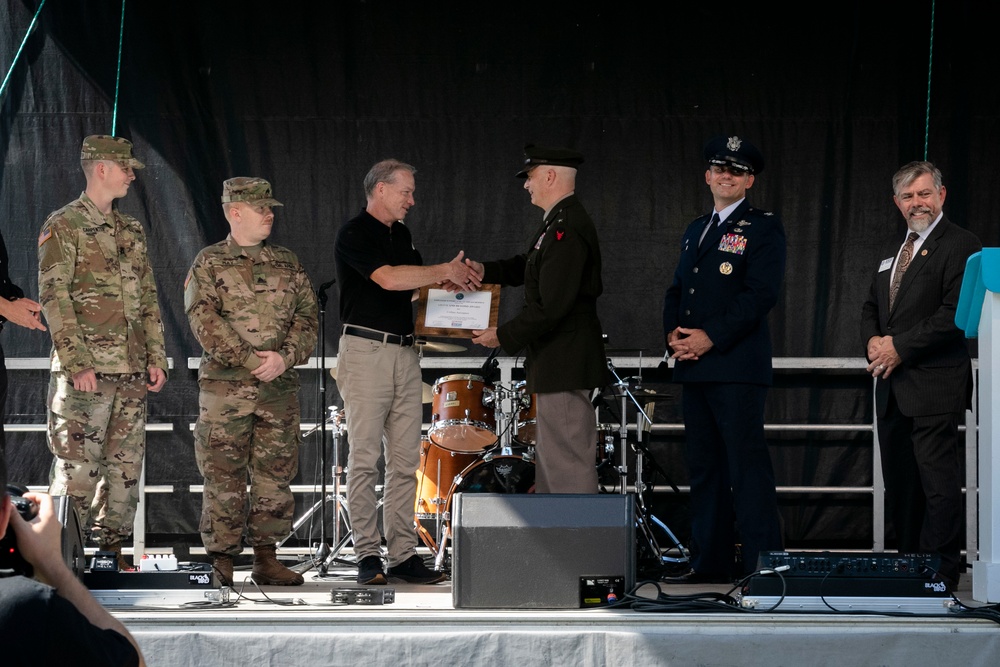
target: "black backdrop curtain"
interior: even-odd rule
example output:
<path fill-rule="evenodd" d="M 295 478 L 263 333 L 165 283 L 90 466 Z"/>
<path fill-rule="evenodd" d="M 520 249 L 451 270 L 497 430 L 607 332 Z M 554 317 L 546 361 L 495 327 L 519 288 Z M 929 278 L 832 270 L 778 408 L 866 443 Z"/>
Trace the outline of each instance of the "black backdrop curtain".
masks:
<path fill-rule="evenodd" d="M 335 276 L 331 244 L 338 225 L 364 206 L 361 179 L 371 163 L 391 155 L 418 167 L 416 205 L 407 220 L 426 262 L 447 261 L 460 250 L 486 260 L 522 251 L 539 216 L 515 176 L 525 142 L 571 145 L 586 154 L 577 189 L 602 234 L 605 292 L 598 306 L 611 345 L 663 354 L 660 308 L 687 222 L 710 209 L 701 150 L 705 139 L 723 133 L 743 135 L 761 148 L 768 163 L 749 195 L 755 205 L 781 213 L 788 235 L 788 266 L 783 295 L 771 318 L 776 357 L 861 357 L 857 320 L 882 237 L 903 225 L 891 199 L 890 176 L 902 163 L 927 156 L 945 172 L 948 216 L 977 233 L 987 247 L 1000 241 L 987 182 L 998 137 L 998 95 L 989 73 L 987 26 L 973 1 L 909 3 L 895 15 L 860 1 L 841 3 L 820 17 L 784 3 L 714 6 L 696 3 L 548 3 L 543 6 L 439 2 L 126 2 L 119 90 L 115 105 L 121 1 L 48 0 L 0 101 L 0 226 L 10 252 L 13 280 L 37 297 L 36 237 L 43 219 L 84 189 L 77 156 L 82 136 L 113 131 L 132 140 L 147 166 L 120 207 L 146 224 L 174 370 L 163 393 L 150 399 L 152 421 L 173 422 L 174 433 L 150 435 L 147 482 L 179 487 L 168 499 L 152 499 L 148 508 L 152 534 L 194 534 L 200 500 L 185 485 L 199 483 L 188 425 L 197 415 L 197 384 L 185 361 L 200 354 L 183 313 L 182 284 L 195 253 L 228 232 L 219 203 L 222 180 L 242 174 L 267 177 L 280 201 L 273 240 L 297 252 L 317 286 Z M 774 437 L 779 485 L 870 485 L 871 433 Z M 768 405 L 770 422 L 853 423 L 870 419 L 869 384 L 855 373 L 782 373 Z M 784 516 L 789 543 L 870 542 L 870 499 L 805 496 L 785 501 Z M 41 433 L 10 434 L 7 454 L 14 480 L 44 484 L 50 458 Z M 47 371 L 15 371 L 7 421 L 44 422 Z M 0 0 L 0 73 L 6 74 L 40 0 Z M 8 358 L 47 356 L 48 337 L 9 326 L 2 341 Z M 655 451 L 675 483 L 685 481 L 676 443 L 665 437 Z M 304 376 L 304 418 L 320 419 L 315 374 Z M 335 287 L 328 308 L 326 351 L 335 355 L 339 325 Z M 512 289 L 502 297 L 501 321 L 516 313 L 521 294 Z M 312 449 L 305 450 L 300 479 L 309 484 L 316 473 Z M 676 404 L 658 414 L 676 418 Z"/>

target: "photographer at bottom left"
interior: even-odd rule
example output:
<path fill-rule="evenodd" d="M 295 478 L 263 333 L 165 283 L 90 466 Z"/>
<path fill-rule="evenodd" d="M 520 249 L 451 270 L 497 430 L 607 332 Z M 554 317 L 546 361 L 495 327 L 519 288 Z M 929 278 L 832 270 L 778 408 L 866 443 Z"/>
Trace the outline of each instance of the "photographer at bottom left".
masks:
<path fill-rule="evenodd" d="M 83 665 L 145 666 L 144 659 L 137 643 L 127 629 L 96 600 L 62 560 L 61 549 L 62 526 L 55 513 L 52 498 L 44 493 L 25 493 L 23 497 L 37 505 L 37 516 L 27 522 L 16 509 L 7 491 L 7 472 L 5 458 L 0 455 L 0 538 L 13 529 L 17 550 L 34 571 L 33 579 L 11 570 L 0 570 L 0 663 L 7 667 L 46 665 Z"/>

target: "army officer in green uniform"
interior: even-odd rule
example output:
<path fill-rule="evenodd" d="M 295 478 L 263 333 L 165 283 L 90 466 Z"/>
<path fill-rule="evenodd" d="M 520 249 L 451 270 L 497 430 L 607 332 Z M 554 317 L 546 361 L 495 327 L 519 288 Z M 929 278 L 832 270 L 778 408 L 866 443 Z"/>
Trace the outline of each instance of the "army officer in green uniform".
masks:
<path fill-rule="evenodd" d="M 527 145 L 523 165 L 517 177 L 523 178 L 532 203 L 544 211 L 543 221 L 531 236 L 529 250 L 510 259 L 482 263 L 467 261 L 486 283 L 524 286 L 524 306 L 519 315 L 498 327 L 477 331 L 473 342 L 514 354 L 526 349 L 526 388 L 537 400 L 536 493 L 598 493 L 598 483 L 594 452 L 597 440 L 596 414 L 592 404 L 593 392 L 607 385 L 608 371 L 596 301 L 603 291 L 601 253 L 595 225 L 575 194 L 575 178 L 584 156 L 571 149 Z"/>

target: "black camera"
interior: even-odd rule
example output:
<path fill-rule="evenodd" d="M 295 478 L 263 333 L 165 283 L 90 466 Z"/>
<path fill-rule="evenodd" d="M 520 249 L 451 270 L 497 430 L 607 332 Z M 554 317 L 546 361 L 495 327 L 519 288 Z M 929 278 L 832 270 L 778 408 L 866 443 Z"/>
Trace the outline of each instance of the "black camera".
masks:
<path fill-rule="evenodd" d="M 30 578 L 34 573 L 32 565 L 26 561 L 17 549 L 16 540 L 13 528 L 8 525 L 6 533 L 0 541 L 0 570 L 13 570 L 16 574 L 20 574 Z M 13 484 L 7 484 L 7 492 L 16 510 L 27 521 L 32 520 L 38 514 L 38 507 L 35 502 L 22 496 L 29 490 L 25 487 Z"/>

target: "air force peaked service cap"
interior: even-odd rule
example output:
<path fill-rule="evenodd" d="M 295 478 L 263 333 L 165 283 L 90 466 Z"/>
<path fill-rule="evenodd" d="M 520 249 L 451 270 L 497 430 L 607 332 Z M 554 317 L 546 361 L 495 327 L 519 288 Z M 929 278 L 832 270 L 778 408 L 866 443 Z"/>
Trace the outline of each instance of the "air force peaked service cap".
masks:
<path fill-rule="evenodd" d="M 709 140 L 704 149 L 704 157 L 711 165 L 730 166 L 752 174 L 756 174 L 762 172 L 764 168 L 764 159 L 760 151 L 749 142 L 737 136 L 719 136 Z"/>

